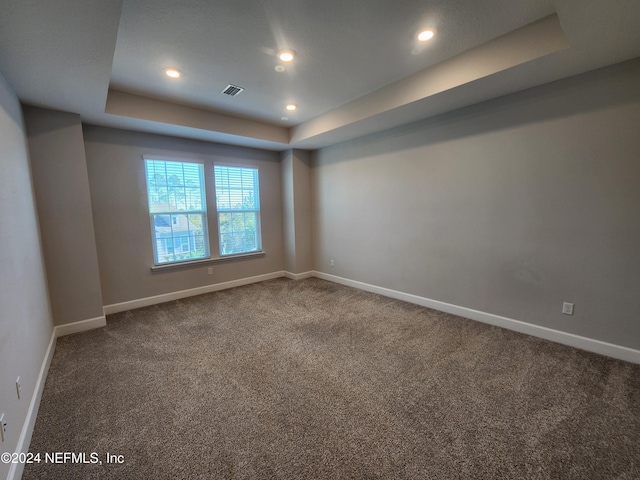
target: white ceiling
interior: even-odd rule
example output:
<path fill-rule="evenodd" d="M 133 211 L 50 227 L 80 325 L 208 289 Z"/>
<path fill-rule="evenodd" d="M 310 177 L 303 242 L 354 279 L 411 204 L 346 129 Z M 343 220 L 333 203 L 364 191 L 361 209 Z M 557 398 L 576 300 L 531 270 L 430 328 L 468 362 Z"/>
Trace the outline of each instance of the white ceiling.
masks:
<path fill-rule="evenodd" d="M 123 0 L 0 0 L 0 69 L 24 103 L 79 113 L 89 123 L 279 150 L 290 148 L 315 148 L 401 124 L 530 87 L 640 56 L 640 0 L 387 0 Z M 297 57 L 284 73 L 275 72 L 277 50 L 286 48 L 296 51 Z M 423 27 L 436 29 L 436 38 L 419 46 L 415 36 Z M 229 82 L 247 89 L 233 99 L 220 92 Z M 163 76 L 164 67 L 179 67 L 184 76 L 176 81 Z M 286 112 L 283 107 L 290 101 L 300 106 L 295 113 Z"/>

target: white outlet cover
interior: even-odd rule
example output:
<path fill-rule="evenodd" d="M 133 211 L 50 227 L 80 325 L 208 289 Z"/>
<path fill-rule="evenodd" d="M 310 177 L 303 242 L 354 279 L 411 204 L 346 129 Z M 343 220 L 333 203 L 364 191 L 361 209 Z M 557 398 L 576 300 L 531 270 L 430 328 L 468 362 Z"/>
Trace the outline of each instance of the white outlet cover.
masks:
<path fill-rule="evenodd" d="M 574 304 L 572 303 L 564 302 L 563 304 L 562 313 L 568 315 L 573 315 Z"/>

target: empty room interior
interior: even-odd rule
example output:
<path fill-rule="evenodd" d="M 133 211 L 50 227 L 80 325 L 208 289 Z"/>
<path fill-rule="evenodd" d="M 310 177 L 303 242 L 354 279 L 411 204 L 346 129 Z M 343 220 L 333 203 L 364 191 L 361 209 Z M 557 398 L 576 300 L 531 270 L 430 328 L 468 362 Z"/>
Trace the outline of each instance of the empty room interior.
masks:
<path fill-rule="evenodd" d="M 0 478 L 234 478 L 405 478 L 640 478 L 640 2 L 633 0 L 318 0 L 187 0 L 0 0 Z"/>

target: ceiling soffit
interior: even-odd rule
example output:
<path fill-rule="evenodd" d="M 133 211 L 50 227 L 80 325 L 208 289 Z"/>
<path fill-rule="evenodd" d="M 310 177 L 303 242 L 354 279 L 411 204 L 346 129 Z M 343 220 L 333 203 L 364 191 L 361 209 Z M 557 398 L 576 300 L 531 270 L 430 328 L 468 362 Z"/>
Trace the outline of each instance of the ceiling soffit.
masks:
<path fill-rule="evenodd" d="M 563 50 L 568 47 L 557 15 L 553 15 L 508 33 L 447 60 L 423 70 L 292 128 L 288 128 L 211 110 L 178 104 L 141 95 L 123 92 L 110 88 L 106 104 L 105 113 L 198 129 L 270 142 L 283 146 L 314 145 L 314 137 L 325 138 L 327 133 L 368 120 L 370 125 L 376 125 L 371 120 L 386 112 L 413 104 L 425 106 L 422 118 L 429 117 L 428 103 L 424 99 L 432 99 L 462 85 L 471 84 L 479 80 L 522 64 Z M 370 127 L 363 133 L 371 133 Z"/>

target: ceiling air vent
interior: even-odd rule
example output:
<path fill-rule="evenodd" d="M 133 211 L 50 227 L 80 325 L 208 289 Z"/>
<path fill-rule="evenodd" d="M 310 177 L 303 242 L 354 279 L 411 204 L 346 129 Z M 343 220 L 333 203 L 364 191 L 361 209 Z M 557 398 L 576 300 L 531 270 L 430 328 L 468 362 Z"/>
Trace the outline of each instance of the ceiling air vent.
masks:
<path fill-rule="evenodd" d="M 222 93 L 233 97 L 237 95 L 242 92 L 244 88 L 234 85 L 230 84 L 222 91 Z"/>

